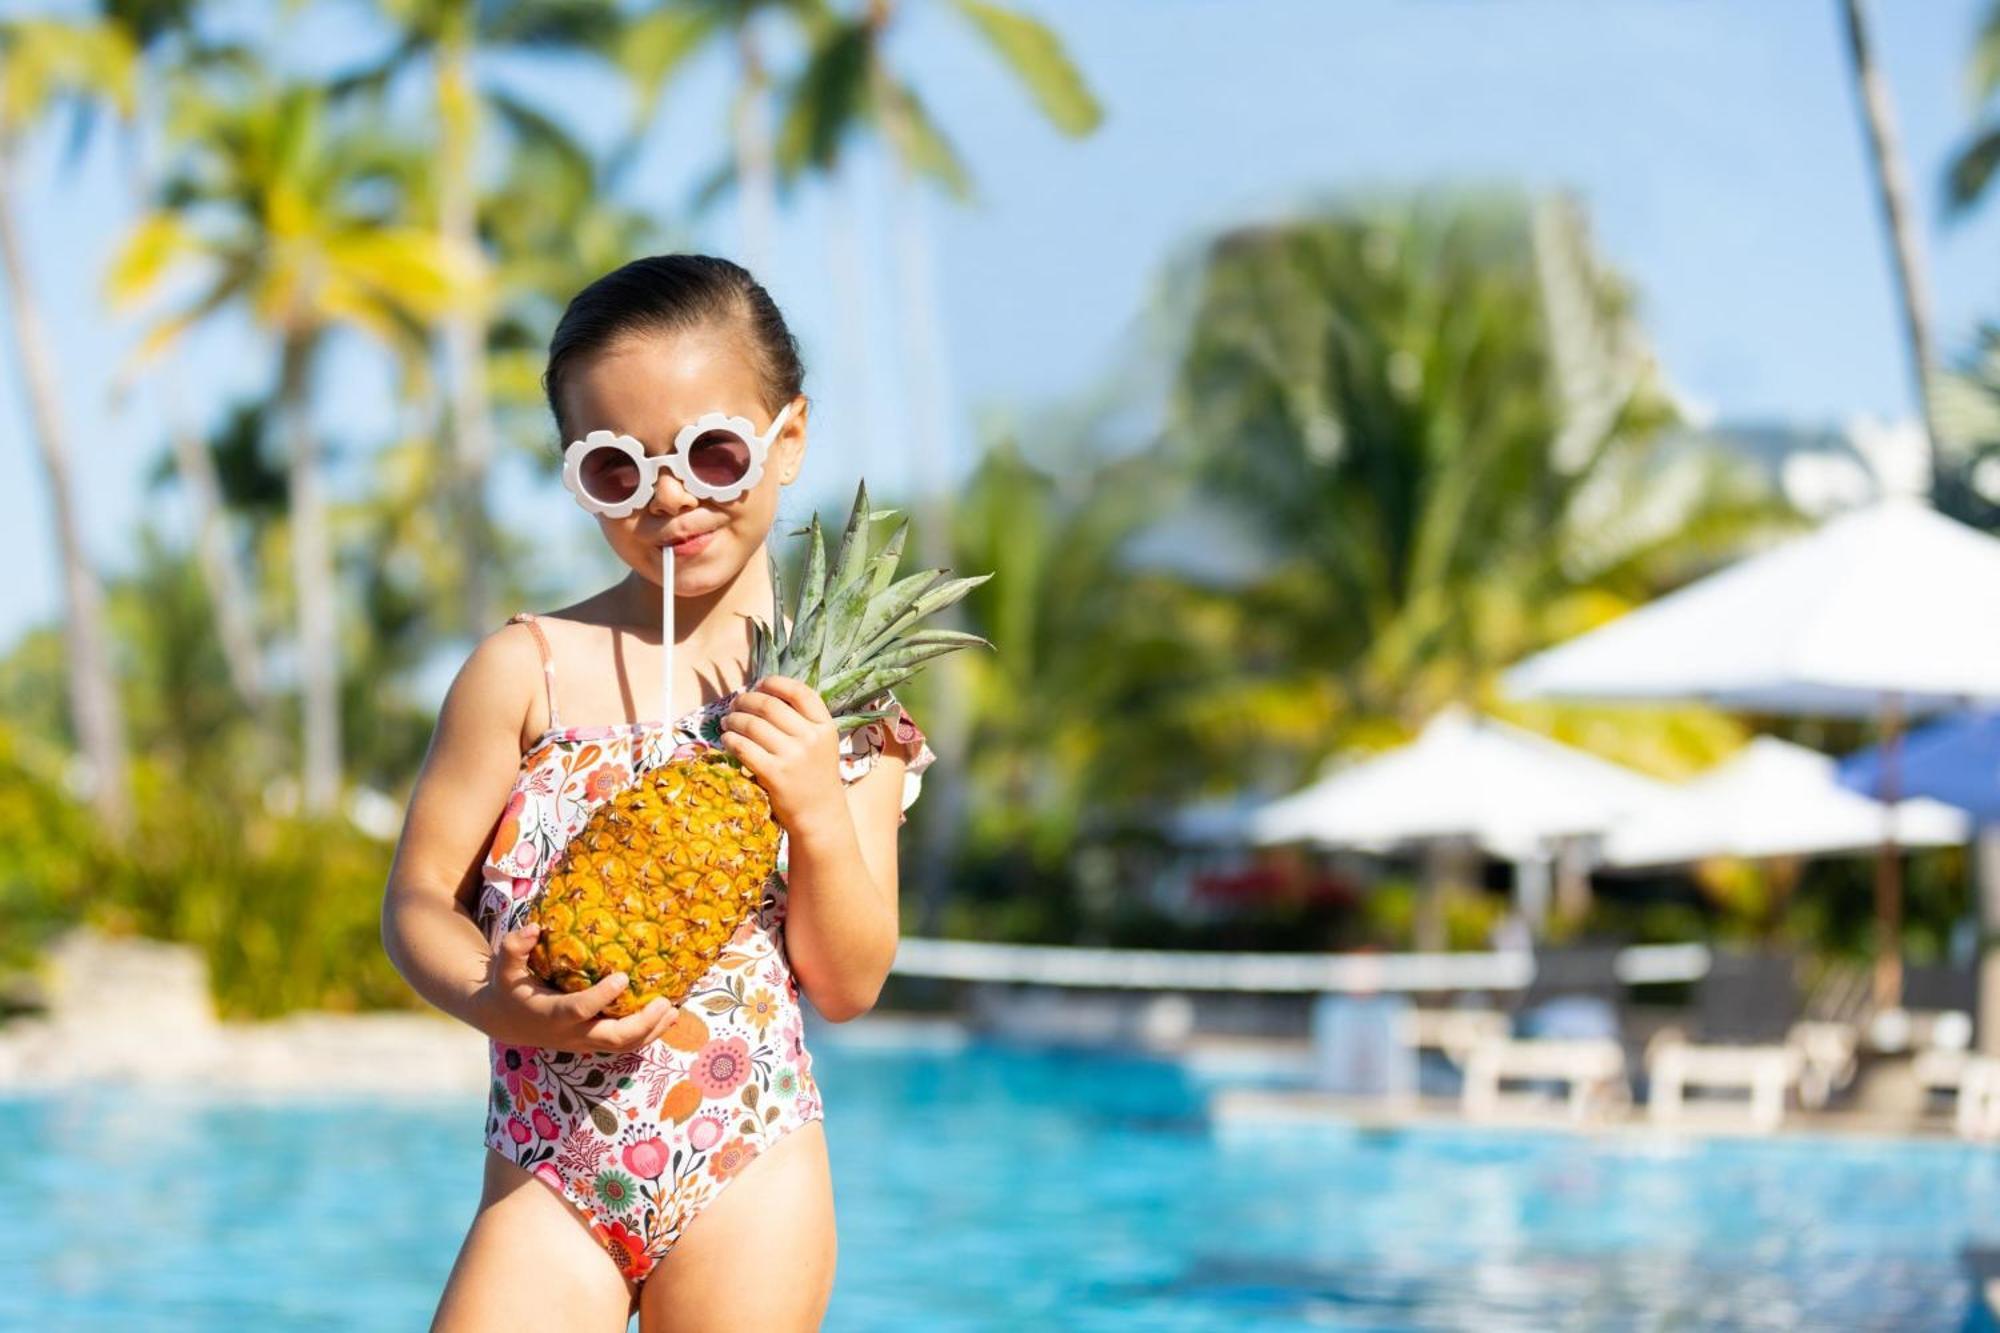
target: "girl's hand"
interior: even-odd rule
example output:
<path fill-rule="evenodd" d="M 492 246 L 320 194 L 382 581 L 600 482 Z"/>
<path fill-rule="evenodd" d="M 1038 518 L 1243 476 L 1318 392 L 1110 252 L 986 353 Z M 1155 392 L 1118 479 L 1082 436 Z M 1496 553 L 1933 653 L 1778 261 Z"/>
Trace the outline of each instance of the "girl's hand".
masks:
<path fill-rule="evenodd" d="M 618 1053 L 636 1051 L 663 1034 L 680 1011 L 663 998 L 624 1018 L 599 1017 L 600 1011 L 630 984 L 624 973 L 613 974 L 583 992 L 565 993 L 548 986 L 529 971 L 527 960 L 540 928 L 532 923 L 503 936 L 500 950 L 491 958 L 487 980 L 474 997 L 475 1025 L 492 1037 L 511 1044 L 582 1053 Z"/>
<path fill-rule="evenodd" d="M 839 729 L 820 693 L 795 678 L 768 674 L 739 696 L 721 722 L 723 747 L 745 764 L 769 793 L 776 818 L 795 836 L 818 821 L 847 816 L 839 772 Z"/>

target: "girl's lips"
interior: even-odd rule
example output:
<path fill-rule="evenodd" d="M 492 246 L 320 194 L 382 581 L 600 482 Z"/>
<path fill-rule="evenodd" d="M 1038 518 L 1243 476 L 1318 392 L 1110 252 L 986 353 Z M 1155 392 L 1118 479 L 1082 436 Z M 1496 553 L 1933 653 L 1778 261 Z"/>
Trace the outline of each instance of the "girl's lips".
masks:
<path fill-rule="evenodd" d="M 677 556 L 691 555 L 700 551 L 713 540 L 715 530 L 710 530 L 686 539 L 668 544 Z"/>

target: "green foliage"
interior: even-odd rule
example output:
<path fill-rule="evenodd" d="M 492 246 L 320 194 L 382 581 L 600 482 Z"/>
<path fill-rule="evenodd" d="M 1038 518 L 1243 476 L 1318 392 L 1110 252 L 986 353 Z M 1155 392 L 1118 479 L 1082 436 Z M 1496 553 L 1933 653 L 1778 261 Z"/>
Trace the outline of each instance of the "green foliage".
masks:
<path fill-rule="evenodd" d="M 1377 944 L 1397 951 L 1415 948 L 1415 928 L 1419 897 L 1423 890 L 1417 882 L 1406 878 L 1389 878 L 1372 887 L 1364 903 L 1365 918 Z M 1442 898 L 1447 947 L 1452 950 L 1484 950 L 1492 947 L 1492 933 L 1508 909 L 1505 897 L 1482 891 L 1446 889 Z"/>
<path fill-rule="evenodd" d="M 393 849 L 341 823 L 320 824 L 268 813 L 249 801 L 240 782 L 233 787 L 190 783 L 178 766 L 148 760 L 134 773 L 140 823 L 130 844 L 119 848 L 100 836 L 83 805 L 60 787 L 49 760 L 27 761 L 34 744 L 0 727 L 0 819 L 8 831 L 0 864 L 0 966 L 25 967 L 53 934 L 77 924 L 186 943 L 200 950 L 208 961 L 219 1009 L 230 1017 L 266 1017 L 301 1008 L 346 1010 L 406 1006 L 413 998 L 379 946 L 380 902 Z"/>
<path fill-rule="evenodd" d="M 1669 487 L 1658 443 L 1673 414 L 1634 332 L 1630 291 L 1589 253 L 1578 228 L 1510 192 L 1332 200 L 1272 224 L 1201 238 L 1169 285 L 1185 300 L 1158 438 L 1121 452 L 1103 424 L 1028 432 L 1047 452 L 1038 460 L 1001 432 L 961 491 L 914 521 L 944 522 L 951 569 L 994 571 L 953 609 L 999 652 L 955 655 L 909 683 L 912 714 L 963 690 L 968 726 L 932 787 L 963 782 L 963 801 L 918 803 L 912 825 L 962 809 L 945 924 L 950 934 L 1041 942 L 1084 938 L 1177 947 L 1404 947 L 1412 937 L 1416 886 L 1397 877 L 1375 887 L 1358 913 L 1324 904 L 1250 908 L 1224 923 L 1170 920 L 1078 873 L 1078 849 L 1145 812 L 1198 796 L 1303 777 L 1327 750 L 1355 740 L 1394 742 L 1449 698 L 1490 697 L 1494 673 L 1725 558 L 1778 515 L 1721 470 Z M 602 161 L 555 118 L 481 83 L 444 96 L 466 42 L 484 51 L 555 41 L 568 59 L 608 55 L 635 85 L 638 125 L 697 50 L 728 44 L 760 11 L 782 11 L 801 39 L 789 70 L 774 69 L 774 168 L 784 182 L 839 169 L 859 136 L 876 136 L 914 173 L 967 196 L 972 171 L 893 59 L 891 16 L 818 3 L 708 3 L 626 12 L 569 0 L 487 7 L 400 2 L 378 62 L 325 85 L 279 80 L 253 59 L 168 69 L 159 89 L 172 112 L 153 211 L 120 252 L 106 290 L 141 295 L 193 264 L 205 275 L 187 301 L 151 326 L 147 352 L 169 346 L 222 308 L 245 305 L 274 334 L 352 326 L 373 334 L 401 369 L 410 422 L 391 440 L 345 441 L 367 464 L 345 469 L 330 512 L 345 778 L 397 792 L 416 770 L 430 719 L 395 688 L 485 627 L 466 623 L 466 561 L 491 554 L 494 587 L 533 589 L 542 534 L 466 541 L 449 407 L 430 373 L 439 325 L 475 302 L 497 431 L 554 484 L 540 373 L 550 331 L 568 295 L 630 255 L 683 247 L 671 225 L 611 199 L 618 165 L 635 159 L 639 129 Z M 77 920 L 187 941 L 210 959 L 223 1009 L 355 1008 L 410 1001 L 383 954 L 376 922 L 391 849 L 338 820 L 312 822 L 273 811 L 275 776 L 297 768 L 298 703 L 281 679 L 257 713 L 232 695 L 205 582 L 191 553 L 138 533 L 135 573 L 108 590 L 140 796 L 140 827 L 131 842 L 105 845 L 59 777 L 71 747 L 60 633 L 32 629 L 0 660 L 0 961 L 19 963 L 52 931 Z M 1712 900 L 1605 905 L 1558 930 L 1623 930 L 1643 940 L 1772 933 L 1863 954 L 1870 944 L 1866 861 L 1817 867 L 1788 896 L 1751 877 L 1717 880 Z M 230 409 L 211 447 L 237 549 L 253 577 L 257 632 L 274 640 L 291 632 L 301 591 L 293 583 L 287 457 L 272 431 L 271 401 Z M 1064 134 L 1088 133 L 1102 113 L 1049 27 L 994 0 L 948 0 L 1041 114 Z M 423 67 L 438 104 L 475 122 L 505 150 L 475 189 L 485 282 L 471 286 L 436 240 L 443 182 L 469 179 L 468 138 L 396 121 L 384 94 L 397 71 Z M 1660 772 L 1708 761 L 1738 733 L 1715 714 L 1547 708 L 1536 726 Z M 1215 581 L 1131 552 L 1177 501 L 1245 519 L 1261 547 L 1249 575 Z M 1963 866 L 1945 856 L 1911 859 L 1908 938 L 1913 957 L 1942 949 L 1943 932 L 1963 908 Z M 83 51 L 64 30 L 43 26 L 8 40 L 41 74 L 34 86 L 76 83 Z M 1484 945 L 1503 903 L 1490 893 L 1453 893 L 1445 904 L 1452 947 Z M 155 53 L 187 7 L 107 10 Z M 1963 509 L 2000 429 L 1939 485 Z M 2000 155 L 1987 135 L 1960 167 L 1964 194 L 1978 193 Z M 2000 381 L 1983 360 L 1967 374 L 1966 400 L 1985 405 Z M 100 96 L 118 103 L 126 72 L 99 67 Z"/>
<path fill-rule="evenodd" d="M 109 862 L 98 842 L 84 807 L 61 789 L 56 775 L 61 761 L 53 748 L 37 746 L 10 726 L 0 725 L 0 827 L 6 830 L 0 864 L 0 923 L 0 967 L 15 969 L 31 965 L 38 949 L 54 934 L 77 917 L 82 905 L 105 876 Z"/>
<path fill-rule="evenodd" d="M 1577 627 L 1579 603 L 1609 614 L 1686 573 L 1689 551 L 1721 549 L 1775 517 L 1773 505 L 1706 454 L 1673 459 L 1653 447 L 1672 412 L 1630 330 L 1630 296 L 1593 256 L 1573 218 L 1545 202 L 1499 192 L 1338 200 L 1287 221 L 1232 230 L 1193 249 L 1174 279 L 1192 313 L 1174 385 L 1167 446 L 1211 503 L 1236 510 L 1265 540 L 1267 567 L 1248 590 L 1270 667 L 1246 660 L 1238 679 L 1320 672 L 1351 726 L 1389 719 L 1410 728 L 1446 701 L 1483 699 L 1500 669 Z M 1551 287 L 1575 288 L 1575 300 L 1555 302 Z"/>
<path fill-rule="evenodd" d="M 380 907 L 393 849 L 340 821 L 321 822 L 268 813 L 249 804 L 240 790 L 192 788 L 167 770 L 152 767 L 143 772 L 141 832 L 100 895 L 85 904 L 84 919 L 98 925 L 191 944 L 208 960 L 218 1008 L 229 1017 L 267 1017 L 297 1009 L 355 1010 L 409 1005 L 413 996 L 389 962 L 380 944 Z"/>

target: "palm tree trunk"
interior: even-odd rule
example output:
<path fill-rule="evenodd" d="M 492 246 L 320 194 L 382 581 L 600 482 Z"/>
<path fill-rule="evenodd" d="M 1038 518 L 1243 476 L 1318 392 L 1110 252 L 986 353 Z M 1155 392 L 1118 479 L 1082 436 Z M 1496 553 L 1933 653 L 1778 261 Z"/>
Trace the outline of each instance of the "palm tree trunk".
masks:
<path fill-rule="evenodd" d="M 67 466 L 68 440 L 50 339 L 29 279 L 12 213 L 14 145 L 0 142 L 0 264 L 12 296 L 13 332 L 55 524 L 65 592 L 65 634 L 69 669 L 69 699 L 72 724 L 88 768 L 92 806 L 110 834 L 121 840 L 131 829 L 132 813 L 127 776 L 124 720 L 110 661 L 101 587 L 84 546 Z"/>
<path fill-rule="evenodd" d="M 765 283 L 772 277 L 765 271 L 771 262 L 776 210 L 772 143 L 767 121 L 766 87 L 769 79 L 762 61 L 753 25 L 756 9 L 748 10 L 736 34 L 742 74 L 736 95 L 732 121 L 742 227 L 744 264 Z"/>
<path fill-rule="evenodd" d="M 1935 359 L 1930 329 L 1931 312 L 1920 242 L 1913 225 L 1908 176 L 1886 82 L 1875 62 L 1862 0 L 1841 0 L 1855 87 L 1869 144 L 1879 199 L 1896 276 L 1906 337 L 1931 453 L 1933 488 L 1941 472 L 1937 466 L 1940 438 L 1932 382 Z"/>
<path fill-rule="evenodd" d="M 851 164 L 827 180 L 829 219 L 824 235 L 827 247 L 827 262 L 834 300 L 846 333 L 839 344 L 840 372 L 853 393 L 853 408 L 845 414 L 854 427 L 853 464 L 862 475 L 873 475 L 875 435 L 869 404 L 869 362 L 866 354 L 870 325 L 869 287 L 852 193 L 855 182 Z"/>
<path fill-rule="evenodd" d="M 486 359 L 486 283 L 475 280 L 470 291 L 453 303 L 443 322 L 442 341 L 450 392 L 452 484 L 461 549 L 461 611 L 473 633 L 483 633 L 491 618 L 495 553 L 487 502 L 493 443 Z M 439 221 L 441 234 L 460 260 L 483 278 L 486 264 L 477 231 L 477 199 L 473 175 L 477 136 L 477 95 L 472 83 L 470 40 L 452 40 L 439 47 L 438 99 L 440 112 Z"/>
<path fill-rule="evenodd" d="M 309 412 L 310 374 L 316 337 L 308 330 L 287 331 L 281 344 L 280 411 L 287 448 L 290 519 L 290 543 L 298 622 L 298 671 L 301 693 L 303 741 L 303 807 L 318 816 L 333 811 L 339 799 L 342 768 L 339 705 L 339 670 L 334 579 L 316 439 Z"/>
<path fill-rule="evenodd" d="M 268 703 L 254 613 L 256 599 L 231 548 L 229 516 L 213 461 L 203 440 L 185 422 L 178 395 L 179 380 L 169 373 L 158 378 L 165 400 L 163 406 L 178 478 L 189 500 L 195 522 L 198 556 L 218 640 L 232 687 L 247 710 L 258 718 L 259 745 L 269 737 L 268 719 L 263 716 Z M 125 152 L 124 170 L 133 216 L 145 216 L 157 191 L 160 174 L 158 145 L 147 135 L 125 134 L 116 142 Z M 142 111 L 134 123 L 161 123 L 167 113 L 159 98 L 160 79 L 142 79 Z M 122 397 L 127 385 L 114 385 L 114 397 Z"/>
<path fill-rule="evenodd" d="M 261 714 L 265 704 L 265 688 L 258 643 L 251 612 L 255 599 L 242 577 L 230 544 L 228 516 L 211 456 L 199 435 L 180 419 L 172 404 L 171 380 L 164 381 L 169 398 L 167 414 L 178 476 L 188 496 L 195 520 L 199 561 L 212 607 L 212 615 L 232 687 L 248 711 Z"/>

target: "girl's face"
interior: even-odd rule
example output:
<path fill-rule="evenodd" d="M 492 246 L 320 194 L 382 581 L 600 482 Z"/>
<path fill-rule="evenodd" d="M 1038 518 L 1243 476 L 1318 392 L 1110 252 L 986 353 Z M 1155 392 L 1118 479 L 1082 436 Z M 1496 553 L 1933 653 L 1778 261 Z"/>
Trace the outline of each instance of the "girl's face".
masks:
<path fill-rule="evenodd" d="M 571 440 L 601 428 L 635 437 L 650 456 L 668 452 L 682 427 L 711 411 L 742 415 L 763 431 L 776 414 L 763 405 L 750 363 L 729 336 L 705 333 L 629 336 L 574 367 L 562 384 L 563 412 Z M 655 585 L 662 581 L 665 545 L 674 542 L 676 596 L 698 597 L 727 585 L 762 546 L 775 516 L 780 489 L 795 477 L 806 442 L 806 403 L 800 400 L 770 445 L 761 481 L 732 501 L 717 501 L 691 496 L 670 469 L 661 468 L 651 500 L 623 518 L 596 516 L 606 541 L 628 566 Z"/>

